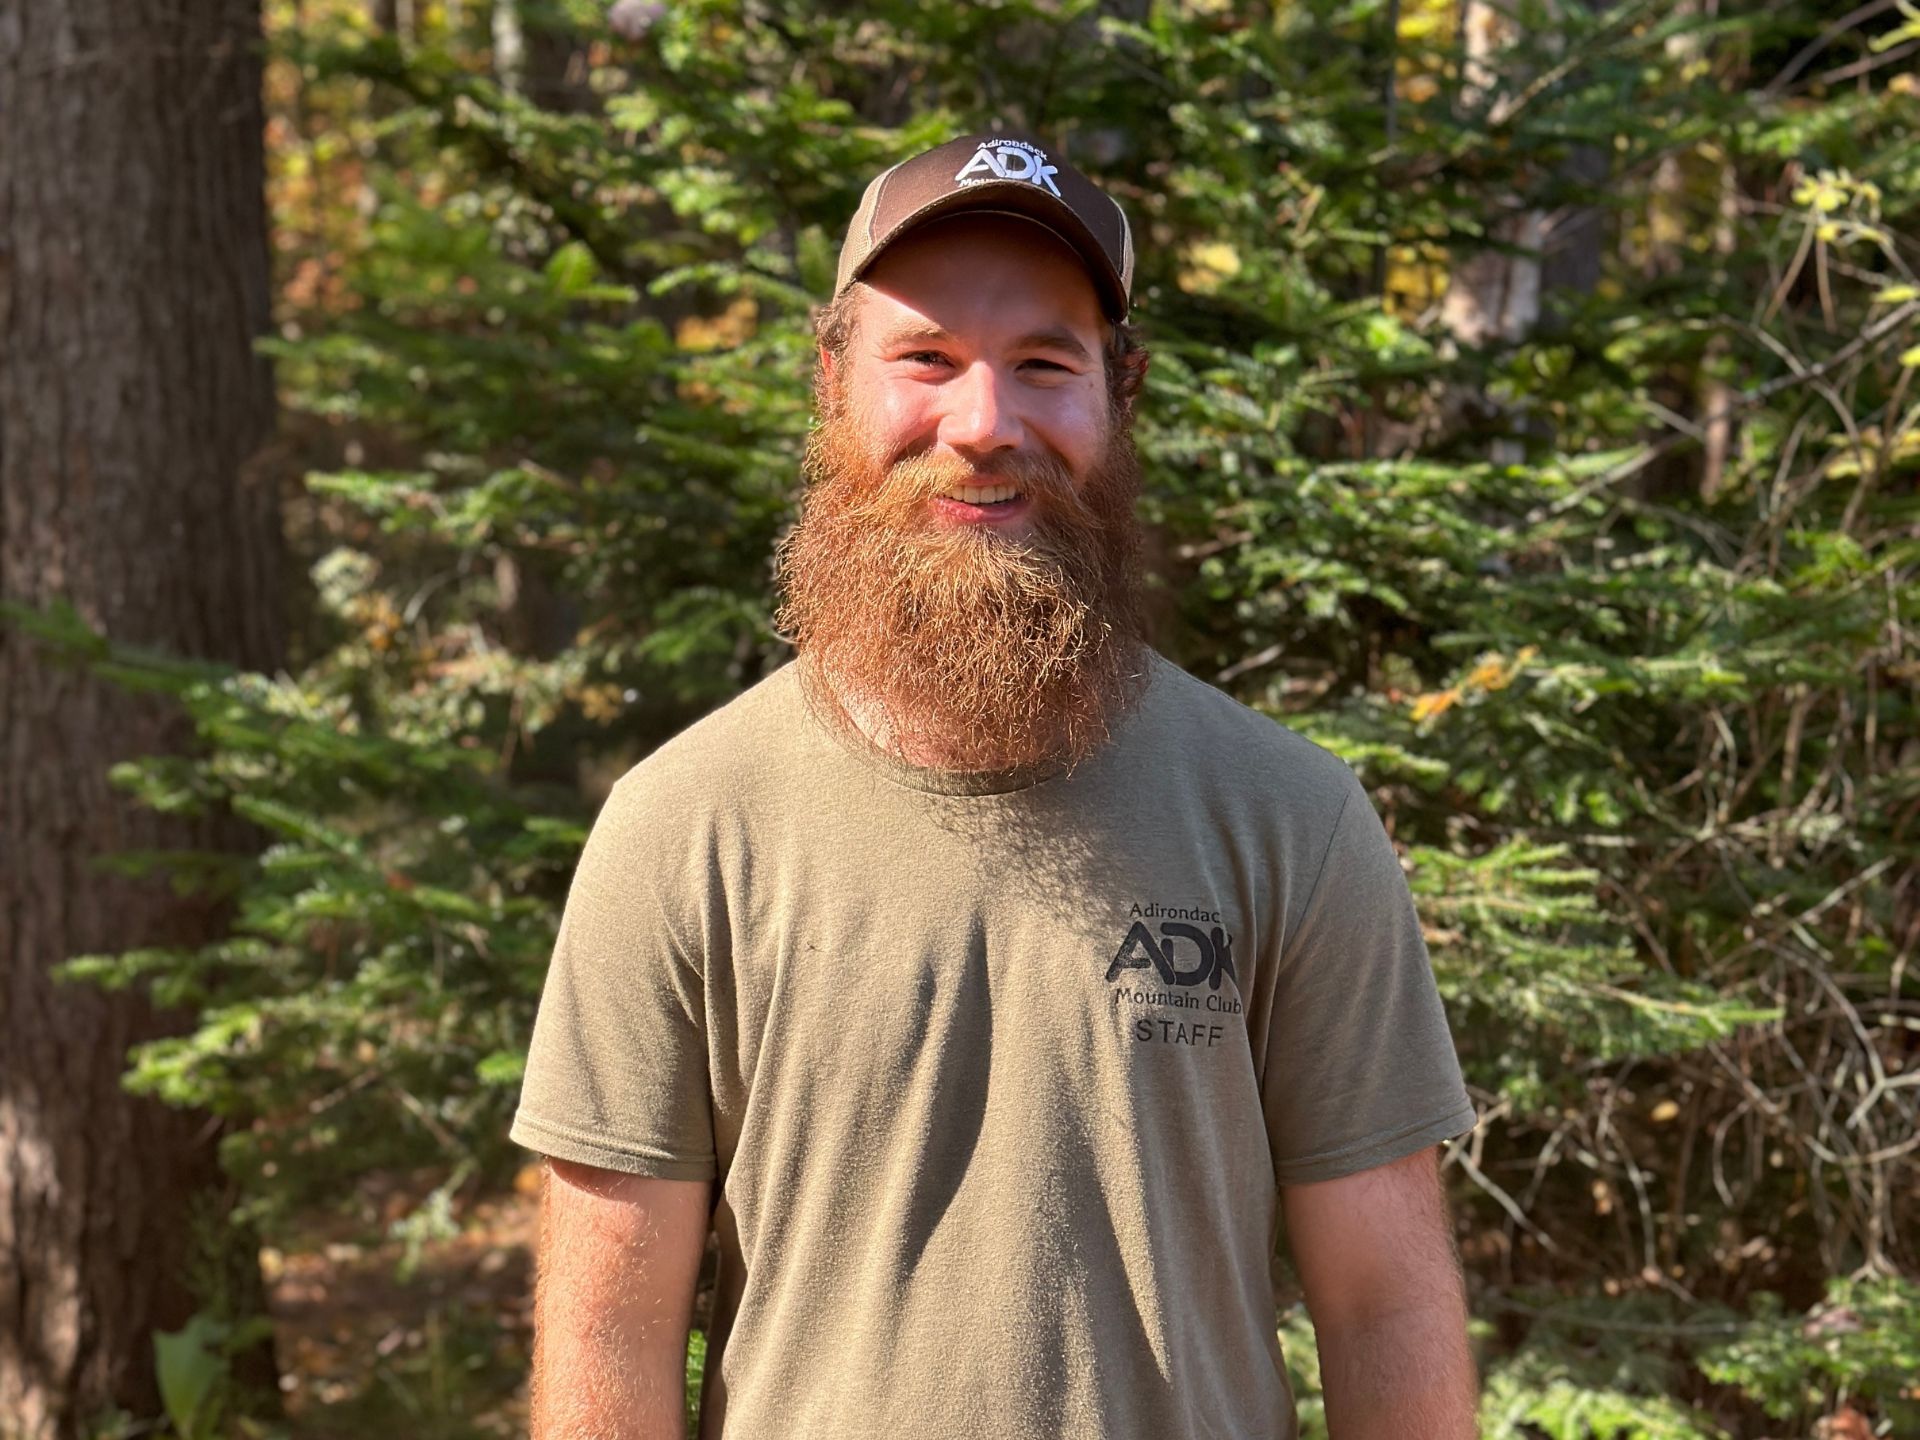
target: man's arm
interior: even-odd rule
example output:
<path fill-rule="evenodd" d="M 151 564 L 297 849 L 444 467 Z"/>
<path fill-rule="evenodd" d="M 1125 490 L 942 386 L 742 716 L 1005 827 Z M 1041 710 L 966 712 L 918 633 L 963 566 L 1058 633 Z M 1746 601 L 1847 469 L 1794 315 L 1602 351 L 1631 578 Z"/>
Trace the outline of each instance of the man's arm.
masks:
<path fill-rule="evenodd" d="M 1282 1198 L 1290 1246 L 1318 1341 L 1331 1440 L 1475 1440 L 1478 1383 L 1467 1339 L 1464 1290 L 1437 1170 L 1437 1151 L 1430 1147 L 1397 1161 L 1330 1181 L 1283 1187 Z"/>
<path fill-rule="evenodd" d="M 698 1273 L 708 1227 L 708 1182 L 637 1177 L 552 1158 L 544 1170 L 537 1272 L 531 1440 L 680 1440 L 684 1432 L 686 1347 Z"/>

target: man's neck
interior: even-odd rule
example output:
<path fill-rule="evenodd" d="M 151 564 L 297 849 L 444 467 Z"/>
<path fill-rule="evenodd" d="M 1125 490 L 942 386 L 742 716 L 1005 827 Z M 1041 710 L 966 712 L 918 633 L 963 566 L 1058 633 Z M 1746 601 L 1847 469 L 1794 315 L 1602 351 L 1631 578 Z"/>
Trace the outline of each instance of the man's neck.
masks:
<path fill-rule="evenodd" d="M 920 769 L 950 773 L 982 773 L 1024 771 L 1062 756 L 1066 748 L 1063 743 L 1056 751 L 1014 759 L 985 759 L 959 745 L 943 744 L 937 732 L 917 728 L 902 731 L 882 701 L 837 677 L 826 667 L 809 660 L 831 706 L 839 713 L 840 720 L 876 751 L 889 758 Z M 1143 680 L 1145 659 L 1142 651 Z"/>
<path fill-rule="evenodd" d="M 956 771 L 968 768 L 954 762 L 952 755 L 929 737 L 898 733 L 884 707 L 870 697 L 845 686 L 828 675 L 827 680 L 836 700 L 847 719 L 866 741 L 882 753 L 910 765 L 929 770 Z"/>

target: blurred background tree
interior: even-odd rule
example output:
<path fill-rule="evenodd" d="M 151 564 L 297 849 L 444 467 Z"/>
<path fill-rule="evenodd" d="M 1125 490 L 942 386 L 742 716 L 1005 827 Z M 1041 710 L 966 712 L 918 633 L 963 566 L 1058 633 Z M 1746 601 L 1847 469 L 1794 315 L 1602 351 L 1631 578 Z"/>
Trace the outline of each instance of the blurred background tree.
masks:
<path fill-rule="evenodd" d="M 9 0 L 0 10 L 0 606 L 55 606 L 118 641 L 228 666 L 274 668 L 286 652 L 279 497 L 275 480 L 248 467 L 275 423 L 272 368 L 255 348 L 272 323 L 264 197 L 261 25 L 255 0 L 179 0 L 126 13 L 98 0 Z M 231 892 L 169 890 L 141 879 L 154 854 L 192 848 L 221 863 L 248 854 L 253 840 L 226 812 L 181 817 L 134 805 L 108 783 L 110 764 L 194 745 L 189 720 L 168 697 L 62 666 L 16 628 L 0 629 L 0 1436 L 65 1437 L 102 1412 L 154 1414 L 161 1399 L 153 1336 L 204 1314 L 246 1377 L 272 1393 L 272 1355 L 243 1321 L 261 1305 L 253 1243 L 225 1222 L 232 1198 L 215 1149 L 220 1127 L 199 1107 L 171 1108 L 119 1086 L 128 1046 L 194 1023 L 139 993 L 55 986 L 51 970 L 76 953 L 156 944 L 192 949 L 225 933 Z"/>
<path fill-rule="evenodd" d="M 1914 615 L 1920 543 L 1920 288 L 1916 288 L 1920 13 L 1901 3 L 1382 3 L 785 4 L 273 0 L 267 129 L 283 425 L 266 457 L 307 582 L 290 594 L 286 665 L 214 677 L 110 645 L 113 671 L 176 693 L 202 749 L 119 768 L 121 783 L 159 814 L 243 817 L 270 841 L 258 859 L 182 858 L 175 870 L 232 908 L 223 939 L 100 948 L 65 973 L 190 1010 L 198 1028 L 135 1051 L 132 1088 L 227 1118 L 221 1156 L 284 1268 L 336 1233 L 389 1241 L 408 1267 L 496 1206 L 521 1162 L 503 1137 L 561 894 L 594 805 L 650 747 L 788 657 L 769 625 L 769 549 L 792 512 L 808 415 L 809 319 L 864 181 L 884 164 L 967 128 L 1023 128 L 1052 140 L 1126 204 L 1138 235 L 1137 318 L 1155 355 L 1143 416 L 1157 644 L 1176 661 L 1341 753 L 1362 773 L 1402 846 L 1484 1124 L 1448 1155 L 1483 1346 L 1489 1437 L 1852 1435 L 1920 1432 L 1917 1217 L 1920 733 Z M 294 1406 L 306 1434 L 402 1406 L 434 1435 L 480 1434 L 510 1410 L 525 1335 L 442 1295 L 416 1368 L 374 1363 Z M 1279 1318 L 1316 1431 L 1311 1333 L 1294 1307 Z M 22 618 L 56 652 L 100 648 L 74 619 Z"/>

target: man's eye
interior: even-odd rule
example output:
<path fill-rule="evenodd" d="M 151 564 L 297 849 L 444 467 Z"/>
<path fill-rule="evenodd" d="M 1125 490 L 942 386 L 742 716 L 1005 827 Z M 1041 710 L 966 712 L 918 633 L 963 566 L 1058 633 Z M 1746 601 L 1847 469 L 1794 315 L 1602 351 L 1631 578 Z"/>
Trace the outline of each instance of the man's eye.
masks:
<path fill-rule="evenodd" d="M 946 364 L 946 357 L 940 352 L 922 350 L 903 354 L 900 359 L 907 362 L 917 364 Z"/>

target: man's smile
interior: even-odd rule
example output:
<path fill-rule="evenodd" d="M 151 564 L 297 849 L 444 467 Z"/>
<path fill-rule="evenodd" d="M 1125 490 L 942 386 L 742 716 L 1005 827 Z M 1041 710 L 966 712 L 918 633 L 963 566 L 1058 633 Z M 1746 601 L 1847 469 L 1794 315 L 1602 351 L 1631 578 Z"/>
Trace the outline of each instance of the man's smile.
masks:
<path fill-rule="evenodd" d="M 957 486 L 935 496 L 932 503 L 936 513 L 951 521 L 969 524 L 991 524 L 1011 521 L 1024 515 L 1030 507 L 1029 498 L 1010 485 L 990 486 Z"/>
<path fill-rule="evenodd" d="M 987 486 L 967 485 L 955 486 L 944 492 L 949 497 L 972 505 L 995 504 L 1018 498 L 1017 488 L 1009 484 Z"/>

